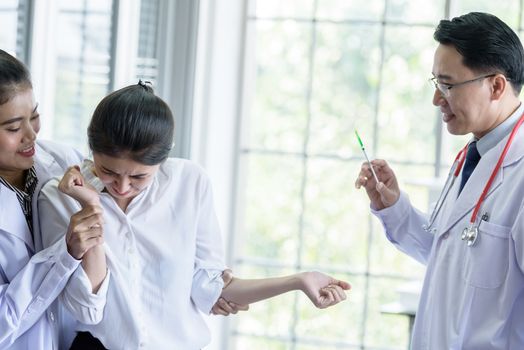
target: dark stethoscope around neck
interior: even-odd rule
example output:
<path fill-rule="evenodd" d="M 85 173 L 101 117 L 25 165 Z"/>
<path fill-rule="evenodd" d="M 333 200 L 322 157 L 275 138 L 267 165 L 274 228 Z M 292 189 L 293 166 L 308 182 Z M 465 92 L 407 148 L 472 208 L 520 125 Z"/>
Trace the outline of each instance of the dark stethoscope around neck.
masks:
<path fill-rule="evenodd" d="M 470 219 L 469 226 L 462 231 L 461 238 L 470 247 L 474 245 L 478 238 L 478 230 L 477 217 L 483 202 L 497 174 L 501 167 L 507 153 L 512 143 L 516 133 L 524 121 L 524 113 L 513 128 L 511 133 L 499 158 L 475 206 L 474 210 Z M 423 229 L 427 232 L 435 234 L 437 230 L 434 226 L 435 221 L 456 179 L 459 175 L 464 164 L 469 143 L 457 154 L 457 155 L 451 168 L 445 184 L 427 224 L 423 224 Z M 482 218 L 487 218 L 484 214 Z"/>

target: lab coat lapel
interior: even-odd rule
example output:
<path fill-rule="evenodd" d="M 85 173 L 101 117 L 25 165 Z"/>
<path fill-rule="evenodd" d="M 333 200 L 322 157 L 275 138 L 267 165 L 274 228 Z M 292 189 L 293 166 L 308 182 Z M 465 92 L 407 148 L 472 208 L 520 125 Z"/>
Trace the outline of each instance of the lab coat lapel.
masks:
<path fill-rule="evenodd" d="M 467 221 L 469 222 L 470 216 L 478 200 L 496 165 L 509 137 L 509 134 L 500 142 L 483 156 L 454 204 L 450 209 L 449 218 L 443 227 L 442 233 L 447 231 L 453 226 L 467 215 L 468 215 Z M 500 186 L 504 180 L 505 168 L 521 160 L 524 150 L 524 142 L 522 139 L 524 135 L 524 125 L 518 131 L 506 155 L 501 168 L 494 179 L 486 197 L 485 202 Z"/>
<path fill-rule="evenodd" d="M 524 123 L 515 136 L 512 144 L 507 154 L 502 167 L 502 172 L 504 172 L 505 168 L 509 167 L 518 162 L 521 161 L 524 156 Z M 507 140 L 506 137 L 503 141 L 504 146 Z M 500 151 L 502 153 L 503 146 Z"/>
<path fill-rule="evenodd" d="M 35 189 L 35 195 L 32 202 L 33 208 L 33 213 L 37 213 L 36 208 L 37 203 L 38 195 L 40 191 L 45 184 L 52 176 L 57 171 L 52 171 L 57 167 L 59 167 L 54 158 L 48 153 L 41 148 L 37 148 L 37 159 L 35 162 L 35 169 L 38 180 L 38 183 Z"/>
<path fill-rule="evenodd" d="M 35 169 L 38 180 L 38 183 L 35 189 L 34 195 L 32 199 L 33 220 L 34 242 L 34 248 L 36 252 L 42 250 L 43 248 L 42 240 L 40 232 L 40 223 L 38 213 L 38 195 L 43 186 L 52 178 L 52 174 L 57 172 L 53 171 L 56 167 L 60 168 L 53 157 L 39 146 L 36 154 L 37 156 L 37 161 L 35 161 Z"/>
<path fill-rule="evenodd" d="M 24 241 L 29 248 L 34 251 L 33 239 L 21 207 L 15 192 L 0 184 L 0 230 L 8 234 L 10 234 Z"/>
<path fill-rule="evenodd" d="M 0 229 L 23 240 L 33 253 L 42 249 L 41 244 L 37 203 L 38 195 L 43 185 L 49 180 L 54 168 L 58 166 L 53 157 L 37 145 L 36 157 L 34 165 L 38 182 L 32 200 L 33 225 L 34 241 L 15 193 L 1 185 L 0 188 Z"/>

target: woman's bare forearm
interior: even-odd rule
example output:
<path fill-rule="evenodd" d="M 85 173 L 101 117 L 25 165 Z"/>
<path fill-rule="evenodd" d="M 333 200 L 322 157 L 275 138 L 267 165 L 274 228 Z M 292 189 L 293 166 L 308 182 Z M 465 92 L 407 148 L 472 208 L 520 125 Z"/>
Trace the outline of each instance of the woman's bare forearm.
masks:
<path fill-rule="evenodd" d="M 83 257 L 81 265 L 88 277 L 91 283 L 92 289 L 92 293 L 97 293 L 100 287 L 106 276 L 107 270 L 105 252 L 103 245 L 100 244 L 93 247 L 86 252 Z"/>
<path fill-rule="evenodd" d="M 249 304 L 276 296 L 294 290 L 300 290 L 302 285 L 298 274 L 294 275 L 274 278 L 256 279 L 245 279 L 233 278 L 231 282 L 224 288 L 221 295 L 224 299 L 240 305 Z"/>

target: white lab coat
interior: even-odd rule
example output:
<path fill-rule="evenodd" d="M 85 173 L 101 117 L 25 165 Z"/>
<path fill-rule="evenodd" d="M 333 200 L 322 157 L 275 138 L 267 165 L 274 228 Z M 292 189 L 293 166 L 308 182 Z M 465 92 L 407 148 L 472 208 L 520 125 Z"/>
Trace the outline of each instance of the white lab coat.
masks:
<path fill-rule="evenodd" d="M 14 192 L 0 185 L 0 349 L 18 349 L 23 350 L 32 349 L 58 349 L 57 310 L 48 309 L 64 287 L 69 278 L 80 263 L 68 254 L 64 240 L 59 241 L 50 248 L 35 254 L 41 246 L 39 239 L 34 243 L 18 200 Z M 38 193 L 43 185 L 51 177 L 63 174 L 68 165 L 78 164 L 81 158 L 80 154 L 50 142 L 38 142 L 36 147 L 35 166 L 38 182 L 33 199 L 33 222 L 35 237 L 39 237 L 39 223 L 36 209 Z"/>
<path fill-rule="evenodd" d="M 461 237 L 462 230 L 468 226 L 472 212 L 507 141 L 507 136 L 483 156 L 458 197 L 460 175 L 451 190 L 436 221 L 436 235 L 425 232 L 421 226 L 427 222 L 427 217 L 411 206 L 406 195 L 402 194 L 397 203 L 386 209 L 373 212 L 382 220 L 388 238 L 400 249 L 428 266 L 414 328 L 412 344 L 412 349 L 459 349 L 464 350 L 501 349 L 524 349 L 524 125 L 516 135 L 499 172 L 495 178 L 479 214 L 479 218 L 486 212 L 489 216 L 488 221 L 482 221 L 479 228 L 480 232 L 475 246 L 468 247 Z"/>

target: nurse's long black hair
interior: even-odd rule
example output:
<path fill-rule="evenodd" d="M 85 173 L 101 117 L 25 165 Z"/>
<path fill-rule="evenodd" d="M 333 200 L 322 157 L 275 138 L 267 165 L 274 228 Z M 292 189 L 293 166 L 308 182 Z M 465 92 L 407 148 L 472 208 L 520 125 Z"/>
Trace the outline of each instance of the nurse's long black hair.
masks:
<path fill-rule="evenodd" d="M 126 157 L 145 165 L 155 165 L 164 161 L 168 156 L 173 144 L 174 130 L 174 118 L 168 105 L 159 97 L 155 95 L 153 89 L 149 84 L 139 81 L 138 84 L 129 86 L 116 91 L 106 96 L 98 105 L 95 110 L 88 129 L 88 143 L 92 152 L 115 157 Z"/>
<path fill-rule="evenodd" d="M 31 89 L 32 87 L 30 73 L 23 63 L 5 51 L 0 49 L 0 105 L 7 103 L 10 99 L 18 93 L 27 89 Z"/>

